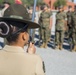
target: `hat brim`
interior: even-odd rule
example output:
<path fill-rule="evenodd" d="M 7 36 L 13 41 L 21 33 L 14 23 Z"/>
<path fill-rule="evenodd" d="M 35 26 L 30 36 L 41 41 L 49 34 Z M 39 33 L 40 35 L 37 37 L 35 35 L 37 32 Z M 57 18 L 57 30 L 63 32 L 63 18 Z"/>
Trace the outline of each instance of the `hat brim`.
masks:
<path fill-rule="evenodd" d="M 16 22 L 24 23 L 24 27 L 27 23 L 28 25 L 29 30 L 30 29 L 39 28 L 40 26 L 40 25 L 34 22 L 21 19 L 11 18 L 0 17 L 0 21 L 13 22 L 13 21 Z"/>

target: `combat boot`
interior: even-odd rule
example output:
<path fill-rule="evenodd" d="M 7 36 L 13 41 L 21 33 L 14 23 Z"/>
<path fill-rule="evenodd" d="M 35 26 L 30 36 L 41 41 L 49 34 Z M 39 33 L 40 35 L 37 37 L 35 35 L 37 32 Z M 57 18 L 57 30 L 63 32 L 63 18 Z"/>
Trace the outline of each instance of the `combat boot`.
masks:
<path fill-rule="evenodd" d="M 44 46 L 44 48 L 47 48 L 47 41 Z"/>
<path fill-rule="evenodd" d="M 50 38 L 46 41 L 50 42 Z"/>
<path fill-rule="evenodd" d="M 57 45 L 55 49 L 59 49 L 59 45 Z"/>
<path fill-rule="evenodd" d="M 61 43 L 59 46 L 59 50 L 62 50 L 63 48 Z"/>
<path fill-rule="evenodd" d="M 44 48 L 45 47 L 45 43 L 43 43 L 40 47 L 40 48 Z"/>
<path fill-rule="evenodd" d="M 72 52 L 76 52 L 76 44 L 72 50 Z"/>

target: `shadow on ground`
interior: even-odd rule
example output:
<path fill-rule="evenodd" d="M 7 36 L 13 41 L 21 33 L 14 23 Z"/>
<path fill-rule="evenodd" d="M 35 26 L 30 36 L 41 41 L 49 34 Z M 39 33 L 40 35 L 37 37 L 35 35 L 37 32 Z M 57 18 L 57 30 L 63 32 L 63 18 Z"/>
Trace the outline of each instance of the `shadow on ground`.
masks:
<path fill-rule="evenodd" d="M 54 49 L 55 49 L 55 44 L 54 40 L 55 36 L 53 34 L 50 38 L 52 39 L 48 42 L 48 47 Z M 70 48 L 70 44 L 68 43 L 68 39 L 66 38 L 64 38 L 63 48 L 66 50 L 71 51 Z M 40 38 L 38 34 L 37 36 L 35 33 L 35 38 L 38 39 L 37 42 L 35 39 L 35 46 L 39 47 L 42 43 L 41 39 L 39 43 L 39 38 Z"/>

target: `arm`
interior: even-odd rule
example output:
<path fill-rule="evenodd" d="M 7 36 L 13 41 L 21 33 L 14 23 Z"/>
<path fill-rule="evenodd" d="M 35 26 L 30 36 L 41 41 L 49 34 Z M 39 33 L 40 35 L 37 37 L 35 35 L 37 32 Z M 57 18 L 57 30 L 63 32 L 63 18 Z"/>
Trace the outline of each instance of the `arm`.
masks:
<path fill-rule="evenodd" d="M 66 31 L 68 27 L 67 26 L 67 15 L 68 14 L 64 13 L 64 23 L 65 27 L 64 30 Z"/>
<path fill-rule="evenodd" d="M 50 22 L 49 29 L 53 28 L 52 27 L 52 22 L 53 24 L 52 20 L 53 22 L 52 17 L 52 12 L 50 12 Z"/>

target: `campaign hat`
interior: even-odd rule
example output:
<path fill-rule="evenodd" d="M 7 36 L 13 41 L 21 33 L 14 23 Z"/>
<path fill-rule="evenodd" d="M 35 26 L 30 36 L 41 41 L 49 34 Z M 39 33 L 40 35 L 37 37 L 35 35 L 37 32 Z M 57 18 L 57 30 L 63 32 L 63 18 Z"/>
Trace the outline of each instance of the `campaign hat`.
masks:
<path fill-rule="evenodd" d="M 30 18 L 29 18 L 29 14 L 26 8 L 23 5 L 20 4 L 13 4 L 11 5 L 5 10 L 4 15 L 3 17 L 0 17 L 0 21 L 1 23 L 0 23 L 1 25 L 0 25 L 0 28 L 2 28 L 3 29 L 4 28 L 4 32 L 6 32 L 7 29 L 9 29 L 8 31 L 9 32 L 10 28 L 8 28 L 8 26 L 10 27 L 10 25 L 13 25 L 19 28 L 21 28 L 19 30 L 23 30 L 23 29 L 26 31 L 26 28 L 30 29 L 39 28 L 40 26 L 40 25 L 34 22 L 32 22 L 32 20 L 30 20 Z M 7 34 L 4 33 L 5 35 L 3 35 L 3 33 L 1 34 L 3 36 L 7 35 L 8 33 Z M 3 28 L 2 28 L 2 24 L 3 24 Z M 5 28 L 7 28 L 6 30 Z M 6 22 L 6 23 L 3 22 Z M 4 25 L 5 24 L 5 26 Z M 4 23 L 4 24 L 3 24 Z M 6 24 L 7 23 L 7 24 Z M 9 25 L 8 25 L 9 24 Z"/>

